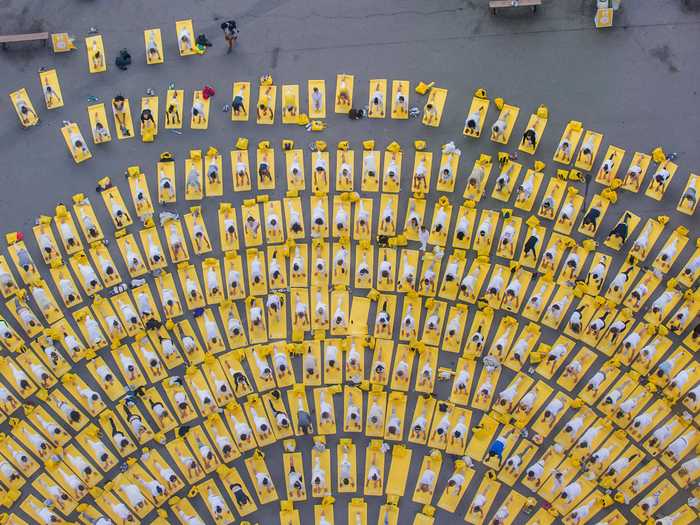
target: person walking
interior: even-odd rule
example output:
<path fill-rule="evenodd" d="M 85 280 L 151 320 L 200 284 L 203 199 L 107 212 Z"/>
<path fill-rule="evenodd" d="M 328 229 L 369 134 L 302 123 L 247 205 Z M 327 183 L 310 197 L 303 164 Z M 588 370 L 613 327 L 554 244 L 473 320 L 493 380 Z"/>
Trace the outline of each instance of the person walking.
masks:
<path fill-rule="evenodd" d="M 221 23 L 221 28 L 224 33 L 224 37 L 228 45 L 227 54 L 231 53 L 231 52 L 237 41 L 239 31 L 236 25 L 236 22 L 232 20 Z"/>

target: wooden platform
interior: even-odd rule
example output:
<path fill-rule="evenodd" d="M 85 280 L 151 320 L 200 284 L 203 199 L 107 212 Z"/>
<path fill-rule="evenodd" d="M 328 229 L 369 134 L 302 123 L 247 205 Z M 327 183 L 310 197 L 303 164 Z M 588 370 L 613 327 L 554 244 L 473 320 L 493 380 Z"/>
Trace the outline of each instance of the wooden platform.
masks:
<path fill-rule="evenodd" d="M 50 34 L 47 32 L 41 32 L 39 33 L 20 34 L 12 35 L 0 35 L 0 44 L 2 44 L 2 48 L 6 49 L 6 44 L 11 43 L 26 42 L 43 40 L 45 46 Z"/>
<path fill-rule="evenodd" d="M 542 0 L 490 0 L 489 7 L 494 15 L 497 14 L 498 9 L 510 8 L 525 7 L 530 7 L 534 15 L 536 11 L 538 6 L 542 4 Z"/>

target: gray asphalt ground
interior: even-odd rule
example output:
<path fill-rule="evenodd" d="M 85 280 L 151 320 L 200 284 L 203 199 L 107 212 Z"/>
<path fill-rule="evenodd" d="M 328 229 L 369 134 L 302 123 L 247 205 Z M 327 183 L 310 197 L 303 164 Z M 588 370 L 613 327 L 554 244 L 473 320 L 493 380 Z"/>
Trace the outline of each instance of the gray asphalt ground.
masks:
<path fill-rule="evenodd" d="M 522 108 L 508 151 L 513 151 L 527 116 L 542 102 L 549 107 L 549 122 L 536 156 L 552 167 L 551 157 L 567 121 L 575 119 L 605 135 L 600 155 L 610 143 L 632 151 L 648 151 L 657 146 L 678 154 L 679 169 L 663 202 L 625 193 L 607 215 L 600 232 L 607 232 L 627 208 L 644 218 L 666 213 L 672 218 L 657 246 L 681 223 L 691 229 L 691 243 L 699 221 L 674 212 L 688 173 L 700 169 L 697 131 L 700 127 L 698 50 L 700 46 L 700 2 L 692 0 L 687 8 L 678 0 L 625 0 L 612 30 L 598 31 L 593 28 L 593 0 L 547 0 L 538 14 L 491 16 L 484 0 L 350 2 L 301 0 L 185 1 L 26 0 L 1 0 L 0 5 L 0 34 L 65 30 L 77 36 L 78 50 L 61 56 L 35 45 L 15 45 L 0 53 L 0 94 L 26 86 L 42 121 L 38 127 L 22 130 L 6 94 L 0 101 L 0 220 L 3 232 L 19 230 L 30 236 L 36 216 L 53 213 L 55 205 L 82 191 L 92 197 L 104 226 L 109 221 L 94 189 L 98 179 L 108 175 L 128 196 L 128 187 L 121 175 L 129 165 L 139 165 L 151 179 L 151 195 L 156 195 L 155 164 L 162 150 L 175 153 L 179 176 L 189 149 L 214 146 L 224 153 L 224 172 L 229 173 L 227 154 L 238 136 L 270 140 L 277 148 L 284 137 L 303 145 L 319 137 L 327 141 L 332 152 L 338 140 L 349 139 L 357 152 L 363 139 L 375 138 L 380 150 L 394 139 L 404 146 L 404 174 L 413 167 L 412 140 L 425 139 L 433 152 L 452 139 L 462 150 L 460 173 L 469 169 L 479 154 L 501 151 L 485 137 L 476 141 L 461 136 L 465 113 L 474 89 L 480 86 Z M 231 123 L 220 107 L 229 100 L 232 81 L 255 80 L 267 72 L 273 75 L 276 84 L 300 83 L 304 108 L 306 79 L 325 78 L 329 97 L 333 92 L 337 72 L 355 74 L 355 101 L 367 101 L 370 77 L 432 81 L 450 90 L 440 128 L 426 128 L 417 121 L 382 120 L 353 122 L 330 112 L 326 132 L 313 136 L 299 127 Z M 61 120 L 76 120 L 88 139 L 87 97 L 95 96 L 106 102 L 119 92 L 132 99 L 132 112 L 147 88 L 153 88 L 164 99 L 165 89 L 171 81 L 189 94 L 206 83 L 217 88 L 208 131 L 183 130 L 182 136 L 162 130 L 154 144 L 142 144 L 139 138 L 90 147 L 94 158 L 78 167 L 68 153 L 60 131 Z M 205 56 L 181 58 L 176 52 L 175 20 L 193 18 L 196 33 L 204 32 L 216 44 Z M 104 36 L 110 68 L 106 74 L 89 75 L 82 37 L 94 26 Z M 58 110 L 46 111 L 36 71 L 43 66 L 57 67 L 66 106 Z M 164 36 L 166 63 L 147 67 L 143 51 L 143 28 L 160 26 Z M 234 54 L 226 55 L 218 24 L 228 18 L 237 19 L 242 34 Z M 409 501 L 420 466 L 416 460 L 408 474 L 407 497 L 402 499 L 400 523 L 410 524 L 419 506 Z M 129 49 L 135 62 L 126 73 L 115 69 L 113 59 L 123 46 Z M 463 518 L 475 488 L 473 484 L 453 517 L 438 510 L 436 523 Z M 277 523 L 278 505 L 267 505 L 251 518 L 253 522 Z M 383 498 L 369 498 L 369 523 L 375 523 Z M 250 194 L 231 194 L 230 178 L 225 178 L 225 199 L 238 204 Z M 347 498 L 337 498 L 335 523 L 344 523 Z M 303 523 L 313 522 L 312 501 L 300 505 Z M 204 216 L 214 221 L 218 202 L 203 202 Z M 309 475 L 310 467 L 309 439 L 300 441 Z M 502 203 L 485 198 L 479 208 L 501 209 Z M 437 486 L 443 487 L 452 470 L 447 461 Z M 284 494 L 281 468 L 273 473 L 280 494 Z M 452 201 L 460 204 L 464 181 L 459 181 Z M 449 385 L 439 383 L 437 397 L 447 398 Z M 363 456 L 366 439 L 357 437 L 358 456 Z M 286 185 L 282 182 L 270 198 L 282 197 Z M 687 496 L 682 494 L 665 508 L 672 510 Z M 544 330 L 543 341 L 552 342 L 557 334 Z M 280 457 L 281 447 L 271 446 L 269 457 Z M 441 358 L 440 365 L 454 365 L 452 355 Z M 277 171 L 283 173 L 283 157 L 278 155 Z M 498 387 L 512 379 L 506 370 Z M 692 251 L 689 246 L 679 259 L 685 261 Z M 189 206 L 181 199 L 177 207 L 182 212 Z M 423 450 L 417 449 L 413 458 L 422 458 Z M 32 238 L 27 244 L 38 255 Z M 413 413 L 413 396 L 406 414 Z M 590 194 L 601 189 L 593 183 Z"/>

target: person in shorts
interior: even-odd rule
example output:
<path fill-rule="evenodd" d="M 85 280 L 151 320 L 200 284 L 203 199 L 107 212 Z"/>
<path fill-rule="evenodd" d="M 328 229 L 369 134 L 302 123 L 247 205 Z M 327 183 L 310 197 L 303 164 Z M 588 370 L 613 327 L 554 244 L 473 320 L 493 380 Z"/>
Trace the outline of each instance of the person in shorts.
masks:
<path fill-rule="evenodd" d="M 237 41 L 238 36 L 239 32 L 236 25 L 236 22 L 232 20 L 221 23 L 221 28 L 224 33 L 224 37 L 228 45 L 227 54 L 231 53 L 231 52 Z"/>

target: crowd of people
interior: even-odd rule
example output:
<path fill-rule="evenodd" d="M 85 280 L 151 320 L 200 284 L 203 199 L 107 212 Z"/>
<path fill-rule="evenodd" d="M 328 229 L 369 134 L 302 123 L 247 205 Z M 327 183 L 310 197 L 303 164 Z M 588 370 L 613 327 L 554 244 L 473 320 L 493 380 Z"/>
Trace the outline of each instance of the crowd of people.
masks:
<path fill-rule="evenodd" d="M 260 507 L 280 501 L 279 523 L 333 525 L 342 503 L 350 524 L 440 523 L 454 516 L 474 524 L 697 523 L 696 483 L 700 476 L 698 413 L 700 406 L 700 291 L 700 243 L 679 219 L 696 211 L 697 177 L 691 175 L 667 215 L 644 216 L 642 209 L 618 209 L 624 192 L 666 201 L 678 165 L 662 149 L 630 155 L 612 144 L 601 156 L 602 135 L 573 120 L 566 125 L 549 167 L 535 156 L 550 118 L 545 105 L 519 123 L 520 109 L 478 88 L 470 102 L 461 136 L 432 152 L 423 140 L 409 147 L 367 139 L 358 148 L 343 140 L 333 150 L 320 134 L 310 149 L 286 139 L 279 148 L 264 139 L 254 145 L 241 137 L 227 157 L 213 147 L 179 159 L 166 151 L 153 166 L 129 166 L 124 181 L 102 178 L 96 192 L 80 193 L 37 221 L 32 231 L 8 235 L 7 257 L 0 257 L 0 291 L 5 299 L 0 325 L 2 355 L 0 406 L 8 430 L 0 440 L 0 481 L 9 524 L 81 522 L 91 524 L 256 522 Z M 383 82 L 370 79 L 366 118 L 410 118 L 409 97 L 424 97 L 422 124 L 439 127 L 447 91 L 421 83 L 410 93 L 408 81 Z M 326 98 L 325 82 L 309 84 L 308 114 L 323 120 L 328 103 L 344 114 L 353 110 L 354 76 L 339 75 L 334 96 Z M 170 89 L 164 117 L 150 104 L 140 112 L 140 130 L 182 125 L 182 95 Z M 113 128 L 122 136 L 134 136 L 128 100 L 120 94 L 112 100 Z M 266 76 L 254 116 L 274 121 L 276 85 Z M 250 119 L 250 85 L 233 88 L 232 119 Z M 65 138 L 75 160 L 90 153 L 77 125 L 66 122 Z M 459 146 L 472 141 L 518 149 L 465 159 Z M 206 124 L 212 86 L 193 95 L 192 124 Z M 299 92 L 283 86 L 282 117 L 298 119 L 302 113 Z M 25 92 L 12 97 L 23 125 L 39 119 Z M 95 109 L 91 132 L 96 146 L 109 136 L 109 118 Z M 183 25 L 177 38 L 180 51 L 206 44 Z M 236 46 L 238 27 L 232 20 L 221 24 L 229 53 Z M 160 37 L 146 37 L 146 55 L 163 59 Z M 57 88 L 44 89 L 47 106 L 58 102 Z M 313 514 L 293 506 L 310 498 L 315 502 Z"/>

